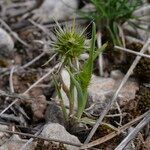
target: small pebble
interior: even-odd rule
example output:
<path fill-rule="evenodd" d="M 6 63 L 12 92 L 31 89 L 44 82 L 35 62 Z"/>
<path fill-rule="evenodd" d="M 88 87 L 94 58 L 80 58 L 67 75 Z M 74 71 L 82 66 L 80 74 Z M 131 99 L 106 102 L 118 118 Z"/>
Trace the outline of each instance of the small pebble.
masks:
<path fill-rule="evenodd" d="M 111 71 L 111 75 L 110 73 L 111 78 L 115 79 L 119 80 L 117 79 L 121 79 L 125 76 L 124 75 L 120 70 L 115 70 Z"/>
<path fill-rule="evenodd" d="M 0 55 L 6 56 L 11 52 L 13 51 L 14 47 L 14 43 L 11 37 L 4 29 L 0 28 Z"/>

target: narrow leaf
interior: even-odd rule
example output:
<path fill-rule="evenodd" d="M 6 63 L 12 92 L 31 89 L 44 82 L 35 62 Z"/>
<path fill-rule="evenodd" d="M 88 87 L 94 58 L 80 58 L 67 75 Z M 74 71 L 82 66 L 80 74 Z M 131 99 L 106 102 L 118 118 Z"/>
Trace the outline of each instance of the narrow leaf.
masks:
<path fill-rule="evenodd" d="M 89 57 L 87 61 L 86 61 L 82 68 L 80 74 L 79 72 L 78 76 L 80 80 L 80 83 L 83 90 L 84 91 L 86 91 L 88 86 L 89 85 L 92 74 L 93 65 L 94 55 L 95 45 L 96 35 L 95 37 L 96 33 L 96 28 L 95 23 L 93 23 L 92 32 L 91 47 L 90 46 Z"/>
<path fill-rule="evenodd" d="M 66 108 L 65 108 L 62 96 L 60 91 L 60 87 L 57 81 L 55 76 L 53 74 L 53 80 L 56 90 L 57 93 L 60 100 L 60 103 L 62 110 L 64 118 L 66 121 L 68 120 Z"/>
<path fill-rule="evenodd" d="M 70 76 L 72 84 L 73 82 L 77 90 L 78 103 L 77 116 L 77 117 L 79 121 L 81 117 L 84 110 L 83 106 L 84 104 L 85 99 L 84 98 L 83 91 L 79 83 L 75 78 L 73 74 L 71 73 L 69 69 L 67 69 L 68 72 Z"/>

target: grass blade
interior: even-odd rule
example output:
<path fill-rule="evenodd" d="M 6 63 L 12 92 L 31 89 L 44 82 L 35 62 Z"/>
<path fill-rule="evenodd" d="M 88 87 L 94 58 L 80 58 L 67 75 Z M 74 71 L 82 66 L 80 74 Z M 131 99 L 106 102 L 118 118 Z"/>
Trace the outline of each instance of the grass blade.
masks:
<path fill-rule="evenodd" d="M 62 96 L 60 90 L 61 87 L 60 87 L 58 82 L 57 81 L 55 76 L 53 74 L 53 79 L 56 90 L 58 96 L 60 100 L 60 103 L 62 110 L 65 121 L 67 121 L 68 120 L 66 108 L 65 108 Z"/>

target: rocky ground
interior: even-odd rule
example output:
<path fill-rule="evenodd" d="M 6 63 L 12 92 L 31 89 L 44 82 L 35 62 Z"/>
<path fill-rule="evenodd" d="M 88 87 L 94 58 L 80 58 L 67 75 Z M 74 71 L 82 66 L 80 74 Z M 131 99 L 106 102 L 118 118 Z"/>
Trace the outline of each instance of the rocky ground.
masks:
<path fill-rule="evenodd" d="M 129 24 L 125 22 L 122 27 L 127 48 L 132 51 L 130 53 L 120 50 L 122 58 L 118 59 L 116 52 L 110 51 L 111 44 L 103 54 L 103 74 L 101 77 L 100 64 L 99 58 L 95 61 L 92 78 L 88 90 L 88 102 L 84 114 L 85 117 L 89 118 L 86 124 L 81 122 L 77 125 L 66 125 L 58 101 L 52 75 L 58 68 L 59 59 L 55 56 L 55 52 L 52 48 L 50 43 L 56 39 L 54 30 L 57 26 L 54 20 L 58 20 L 61 27 L 67 23 L 72 23 L 75 17 L 77 25 L 85 27 L 89 24 L 89 21 L 81 18 L 77 12 L 80 10 L 89 11 L 95 8 L 86 0 L 10 0 L 1 0 L 0 3 L 0 150 L 23 150 L 27 149 L 44 150 L 67 149 L 71 150 L 82 149 L 90 149 L 121 150 L 125 142 L 125 150 L 150 150 L 150 56 L 150 32 L 137 28 L 132 28 Z M 150 5 L 147 0 L 146 4 L 141 6 L 138 10 L 133 13 L 136 15 L 141 15 L 150 14 Z M 149 29 L 150 16 L 147 16 L 143 18 L 147 23 L 143 25 L 141 20 L 134 23 L 141 24 L 146 28 Z M 65 105 L 67 109 L 69 104 L 67 97 L 62 91 Z M 64 81 L 68 85 L 68 74 L 64 74 Z M 83 144 L 92 134 L 92 139 L 84 144 Z M 107 34 L 102 41 L 109 40 Z M 92 31 L 89 26 L 87 35 Z M 145 55 L 139 53 L 142 48 Z M 94 126 L 97 130 L 92 130 Z M 86 53 L 82 58 L 86 57 Z M 47 63 L 51 59 L 49 63 Z"/>

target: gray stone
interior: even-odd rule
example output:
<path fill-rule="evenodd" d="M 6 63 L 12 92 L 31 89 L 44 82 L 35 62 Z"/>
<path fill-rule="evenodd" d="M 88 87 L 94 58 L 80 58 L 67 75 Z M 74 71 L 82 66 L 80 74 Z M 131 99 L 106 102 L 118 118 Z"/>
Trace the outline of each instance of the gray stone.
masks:
<path fill-rule="evenodd" d="M 45 119 L 47 123 L 58 123 L 64 126 L 64 119 L 62 111 L 60 107 L 54 102 L 50 102 L 47 107 L 45 114 Z"/>
<path fill-rule="evenodd" d="M 77 8 L 78 5 L 77 0 L 45 0 L 43 4 L 42 4 L 40 8 L 34 11 L 34 19 L 38 19 L 39 21 L 44 22 L 53 21 L 53 19 L 60 20 L 68 19 L 69 18 L 73 18 L 74 13 Z"/>
<path fill-rule="evenodd" d="M 0 28 L 0 55 L 8 55 L 12 50 L 13 52 L 14 44 L 14 43 L 11 37 L 4 29 Z"/>
<path fill-rule="evenodd" d="M 138 16 L 148 16 L 146 15 L 150 14 L 150 5 L 146 5 L 148 4 L 144 5 L 140 8 L 136 10 L 133 14 L 133 15 Z"/>
<path fill-rule="evenodd" d="M 91 82 L 89 86 L 88 91 L 89 95 L 93 102 L 98 102 L 105 101 L 107 96 L 112 94 L 112 93 L 114 89 L 115 84 L 115 80 L 111 78 L 106 78 L 100 77 L 93 75 L 91 81 Z"/>
<path fill-rule="evenodd" d="M 114 78 L 108 78 L 93 76 L 90 84 L 88 89 L 89 97 L 89 101 L 90 107 L 86 109 L 88 113 L 93 113 L 98 115 L 106 106 L 108 103 L 112 98 L 115 92 L 119 86 L 122 80 L 123 76 L 122 77 L 113 79 Z M 136 91 L 139 90 L 139 86 L 137 82 L 131 79 L 129 79 L 123 87 L 118 95 L 117 101 L 120 106 L 125 106 L 129 101 L 134 99 L 135 97 Z M 115 105 L 113 105 L 111 109 L 116 109 Z"/>
<path fill-rule="evenodd" d="M 110 76 L 111 78 L 116 80 L 121 79 L 123 78 L 124 74 L 119 70 L 113 70 L 112 72 L 111 70 Z"/>
<path fill-rule="evenodd" d="M 117 100 L 120 106 L 124 106 L 131 100 L 135 99 L 136 93 L 139 89 L 139 85 L 138 85 L 137 81 L 135 81 L 131 79 L 129 79 L 123 87 L 118 95 L 118 99 Z M 121 81 L 121 80 L 117 81 L 116 82 L 116 89 L 117 89 Z"/>
<path fill-rule="evenodd" d="M 6 139 L 7 141 L 8 135 L 8 134 L 4 132 L 0 132 L 0 144 L 1 146 L 4 142 L 5 144 Z M 10 128 L 8 126 L 4 125 L 0 125 L 0 129 L 4 130 L 8 130 Z"/>
<path fill-rule="evenodd" d="M 80 142 L 77 137 L 74 137 L 76 136 L 69 134 L 71 133 L 68 133 L 64 127 L 57 123 L 51 123 L 46 125 L 45 125 L 43 130 L 41 134 L 41 136 L 45 137 L 46 138 L 51 138 L 60 140 L 74 143 L 79 144 L 80 144 Z M 78 150 L 78 148 L 76 147 L 64 144 L 67 149 L 70 150 Z"/>
<path fill-rule="evenodd" d="M 85 5 L 81 10 L 84 12 L 91 12 L 96 10 L 94 5 L 89 3 Z"/>
<path fill-rule="evenodd" d="M 0 145 L 0 150 L 17 150 L 21 149 L 21 147 L 28 141 L 26 140 L 22 140 L 19 136 L 14 134 L 15 135 L 12 135 L 1 147 Z M 26 148 L 26 150 L 30 150 L 34 149 L 35 146 L 34 143 L 29 144 Z"/>

